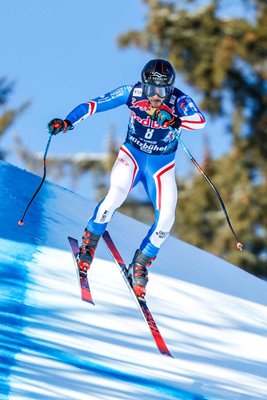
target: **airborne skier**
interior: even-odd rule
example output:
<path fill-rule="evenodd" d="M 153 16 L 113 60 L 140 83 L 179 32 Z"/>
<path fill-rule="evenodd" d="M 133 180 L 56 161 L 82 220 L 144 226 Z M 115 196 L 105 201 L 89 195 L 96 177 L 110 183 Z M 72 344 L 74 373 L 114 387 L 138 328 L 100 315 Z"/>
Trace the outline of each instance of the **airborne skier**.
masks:
<path fill-rule="evenodd" d="M 76 124 L 95 113 L 105 111 L 123 105 L 127 105 L 131 112 L 125 141 L 120 150 L 116 161 L 111 172 L 109 189 L 106 195 L 98 204 L 85 229 L 77 258 L 80 274 L 86 274 L 93 260 L 98 241 L 106 229 L 107 225 L 116 209 L 124 202 L 130 191 L 138 182 L 142 182 L 155 210 L 155 221 L 135 253 L 132 261 L 128 269 L 128 277 L 135 292 L 138 297 L 144 297 L 148 280 L 148 267 L 156 257 L 161 246 L 166 239 L 174 222 L 177 197 L 177 190 L 175 176 L 175 155 L 178 145 L 178 140 L 173 130 L 180 132 L 182 128 L 192 130 L 203 128 L 205 124 L 205 118 L 191 98 L 174 86 L 175 72 L 170 62 L 162 59 L 153 59 L 146 64 L 141 73 L 141 82 L 131 85 L 124 85 L 106 94 L 79 105 L 70 112 L 64 120 L 57 118 L 52 119 L 48 125 L 48 132 L 55 135 L 73 129 Z"/>

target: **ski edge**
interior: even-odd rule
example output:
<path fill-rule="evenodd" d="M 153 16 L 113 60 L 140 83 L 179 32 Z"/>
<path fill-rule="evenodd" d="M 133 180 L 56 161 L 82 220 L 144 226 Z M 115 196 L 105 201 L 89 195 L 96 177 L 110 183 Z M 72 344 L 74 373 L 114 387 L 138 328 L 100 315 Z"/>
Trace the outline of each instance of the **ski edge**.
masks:
<path fill-rule="evenodd" d="M 93 300 L 87 276 L 84 277 L 79 274 L 79 270 L 77 264 L 76 258 L 75 257 L 78 251 L 79 247 L 77 239 L 76 239 L 72 237 L 68 236 L 68 241 L 70 246 L 73 259 L 76 269 L 77 277 L 80 288 L 81 294 L 81 299 L 86 302 L 91 303 L 89 304 L 95 305 L 94 301 Z"/>
<path fill-rule="evenodd" d="M 144 319 L 148 326 L 153 338 L 158 349 L 161 354 L 169 357 L 174 358 L 167 346 L 159 330 L 150 310 L 145 299 L 138 298 L 134 292 L 128 280 L 127 275 L 127 270 L 126 265 L 119 252 L 110 235 L 106 230 L 102 236 L 109 250 L 127 285 L 127 286 L 135 300 L 142 315 Z"/>

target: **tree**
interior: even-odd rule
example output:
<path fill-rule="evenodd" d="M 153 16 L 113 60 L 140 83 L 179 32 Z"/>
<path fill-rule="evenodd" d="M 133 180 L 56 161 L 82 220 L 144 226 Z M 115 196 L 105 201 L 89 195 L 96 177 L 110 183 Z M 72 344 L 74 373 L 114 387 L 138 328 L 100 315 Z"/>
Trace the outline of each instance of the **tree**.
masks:
<path fill-rule="evenodd" d="M 30 104 L 27 102 L 23 103 L 21 106 L 16 109 L 5 109 L 5 106 L 8 101 L 9 96 L 12 92 L 13 91 L 14 83 L 13 82 L 9 82 L 6 78 L 0 78 L 0 108 L 4 110 L 3 111 L 0 115 L 0 138 L 5 134 L 8 129 L 12 124 L 20 113 L 24 111 L 24 109 Z M 0 159 L 4 159 L 6 155 L 6 151 L 0 149 Z"/>
<path fill-rule="evenodd" d="M 240 254 L 233 250 L 232 238 L 220 209 L 215 203 L 207 183 L 197 175 L 184 184 L 180 196 L 177 222 L 174 230 L 181 238 L 224 257 L 243 268 L 260 276 L 267 276 L 267 142 L 265 138 L 267 122 L 267 4 L 264 0 L 244 1 L 249 18 L 235 17 L 224 17 L 223 2 L 213 1 L 207 3 L 201 8 L 197 8 L 198 1 L 183 2 L 184 8 L 179 7 L 180 2 L 151 0 L 145 0 L 149 10 L 146 26 L 143 31 L 130 31 L 120 36 L 118 40 L 120 47 L 137 46 L 157 56 L 168 58 L 185 81 L 200 92 L 202 99 L 202 108 L 209 118 L 215 117 L 227 118 L 229 131 L 233 138 L 233 146 L 228 155 L 220 159 L 211 161 L 209 172 L 227 205 L 233 223 L 239 236 L 245 243 L 247 251 Z"/>

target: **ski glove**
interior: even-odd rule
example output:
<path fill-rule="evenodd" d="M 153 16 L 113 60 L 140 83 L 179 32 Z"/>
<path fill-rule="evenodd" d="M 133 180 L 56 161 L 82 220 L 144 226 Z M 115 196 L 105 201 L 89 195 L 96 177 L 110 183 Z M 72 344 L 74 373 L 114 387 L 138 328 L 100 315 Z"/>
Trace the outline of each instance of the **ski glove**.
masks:
<path fill-rule="evenodd" d="M 152 120 L 157 122 L 157 123 L 163 127 L 170 127 L 178 129 L 180 126 L 182 122 L 180 118 L 172 115 L 167 111 L 158 109 L 159 110 L 156 110 L 152 116 Z"/>
<path fill-rule="evenodd" d="M 67 120 L 63 120 L 58 118 L 53 118 L 48 124 L 48 125 L 47 129 L 50 134 L 56 135 L 60 132 L 66 133 L 68 130 L 72 130 L 74 127 L 71 123 L 71 122 Z"/>

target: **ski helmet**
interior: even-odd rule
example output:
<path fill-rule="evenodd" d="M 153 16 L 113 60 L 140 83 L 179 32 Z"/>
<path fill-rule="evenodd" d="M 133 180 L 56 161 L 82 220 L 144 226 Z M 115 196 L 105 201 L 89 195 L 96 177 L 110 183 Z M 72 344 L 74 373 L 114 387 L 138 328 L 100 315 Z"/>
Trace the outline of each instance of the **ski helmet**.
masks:
<path fill-rule="evenodd" d="M 144 67 L 141 74 L 141 79 L 143 84 L 153 85 L 158 86 L 172 86 L 174 82 L 175 78 L 175 72 L 170 62 L 166 60 L 162 59 L 153 59 L 148 62 Z"/>

